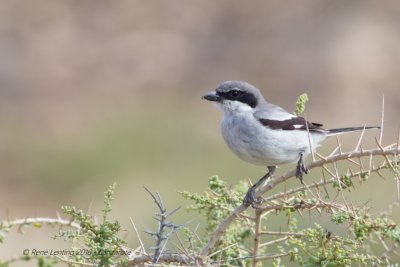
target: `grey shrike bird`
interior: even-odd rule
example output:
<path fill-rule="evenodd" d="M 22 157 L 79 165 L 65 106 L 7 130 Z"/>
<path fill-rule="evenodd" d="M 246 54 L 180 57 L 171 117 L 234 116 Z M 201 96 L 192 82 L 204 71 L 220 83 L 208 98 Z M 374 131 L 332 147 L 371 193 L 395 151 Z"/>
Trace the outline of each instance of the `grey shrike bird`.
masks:
<path fill-rule="evenodd" d="M 222 136 L 230 149 L 241 159 L 256 165 L 263 165 L 268 167 L 268 173 L 249 189 L 243 202 L 247 205 L 257 202 L 254 198 L 256 189 L 273 175 L 277 165 L 293 162 L 297 162 L 296 176 L 303 184 L 303 174 L 308 172 L 303 160 L 305 156 L 311 153 L 310 146 L 314 150 L 328 137 L 344 133 L 380 127 L 358 127 L 340 128 L 327 130 L 322 128 L 322 124 L 309 122 L 303 118 L 293 115 L 282 108 L 267 102 L 256 87 L 243 81 L 225 81 L 218 85 L 215 91 L 205 94 L 202 98 L 216 103 L 223 112 L 223 119 L 221 125 Z"/>

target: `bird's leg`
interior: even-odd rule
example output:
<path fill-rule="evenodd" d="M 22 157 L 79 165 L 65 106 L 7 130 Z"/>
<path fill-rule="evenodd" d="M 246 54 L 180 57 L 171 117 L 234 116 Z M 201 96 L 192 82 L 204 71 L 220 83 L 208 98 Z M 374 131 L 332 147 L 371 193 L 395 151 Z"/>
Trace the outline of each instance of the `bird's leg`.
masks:
<path fill-rule="evenodd" d="M 261 202 L 256 199 L 255 198 L 255 193 L 257 188 L 265 182 L 268 178 L 272 176 L 276 169 L 276 166 L 268 166 L 268 172 L 261 178 L 255 184 L 249 188 L 244 199 L 243 200 L 243 204 L 247 206 L 253 205 L 251 206 L 255 207 L 254 204 L 259 204 L 257 203 Z"/>
<path fill-rule="evenodd" d="M 303 180 L 303 176 L 304 172 L 306 175 L 308 172 L 308 170 L 305 165 L 304 162 L 303 152 L 300 152 L 300 157 L 297 164 L 296 171 L 296 176 L 299 180 L 300 179 L 301 184 L 304 184 Z"/>

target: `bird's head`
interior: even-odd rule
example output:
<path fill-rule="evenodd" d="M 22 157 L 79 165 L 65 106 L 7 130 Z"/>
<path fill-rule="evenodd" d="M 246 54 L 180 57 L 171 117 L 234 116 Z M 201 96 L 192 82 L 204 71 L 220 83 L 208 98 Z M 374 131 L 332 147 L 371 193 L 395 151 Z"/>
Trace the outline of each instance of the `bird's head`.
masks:
<path fill-rule="evenodd" d="M 225 81 L 218 85 L 215 90 L 204 95 L 203 98 L 204 99 L 215 102 L 224 112 L 234 112 L 236 113 L 250 111 L 255 109 L 260 103 L 264 101 L 263 97 L 257 88 L 250 84 L 246 82 L 242 81 Z"/>

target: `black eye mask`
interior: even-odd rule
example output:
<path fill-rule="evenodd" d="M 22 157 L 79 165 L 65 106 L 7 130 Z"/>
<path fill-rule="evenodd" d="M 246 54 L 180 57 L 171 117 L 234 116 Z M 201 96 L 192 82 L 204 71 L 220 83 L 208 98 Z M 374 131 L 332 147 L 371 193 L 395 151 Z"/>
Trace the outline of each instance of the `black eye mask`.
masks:
<path fill-rule="evenodd" d="M 244 91 L 232 89 L 232 90 L 225 92 L 217 92 L 218 95 L 227 100 L 238 101 L 248 105 L 253 108 L 255 108 L 257 105 L 257 100 L 255 96 L 252 93 Z"/>

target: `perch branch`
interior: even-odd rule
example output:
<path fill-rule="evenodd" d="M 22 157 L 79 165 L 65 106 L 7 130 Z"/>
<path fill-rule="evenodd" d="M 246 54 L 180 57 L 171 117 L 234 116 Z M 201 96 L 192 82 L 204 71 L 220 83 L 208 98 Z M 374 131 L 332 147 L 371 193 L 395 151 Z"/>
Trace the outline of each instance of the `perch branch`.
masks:
<path fill-rule="evenodd" d="M 327 158 L 314 161 L 306 167 L 310 170 L 317 167 L 321 167 L 328 163 L 333 163 L 342 160 L 346 160 L 346 159 L 376 156 L 385 156 L 389 155 L 400 154 L 400 150 L 397 146 L 396 148 L 384 149 L 379 148 L 375 149 L 356 151 L 344 153 L 339 149 L 340 153 Z M 215 245 L 222 235 L 234 220 L 244 211 L 248 208 L 247 206 L 242 204 L 242 205 L 238 207 L 224 220 L 220 223 L 214 231 L 209 240 L 207 244 L 203 248 L 199 255 L 199 260 L 200 264 L 204 265 L 207 259 L 209 252 Z M 284 182 L 290 178 L 295 176 L 296 171 L 295 169 L 290 171 L 279 177 L 270 179 L 266 184 L 262 186 L 256 194 L 255 198 L 259 197 L 276 186 Z"/>

